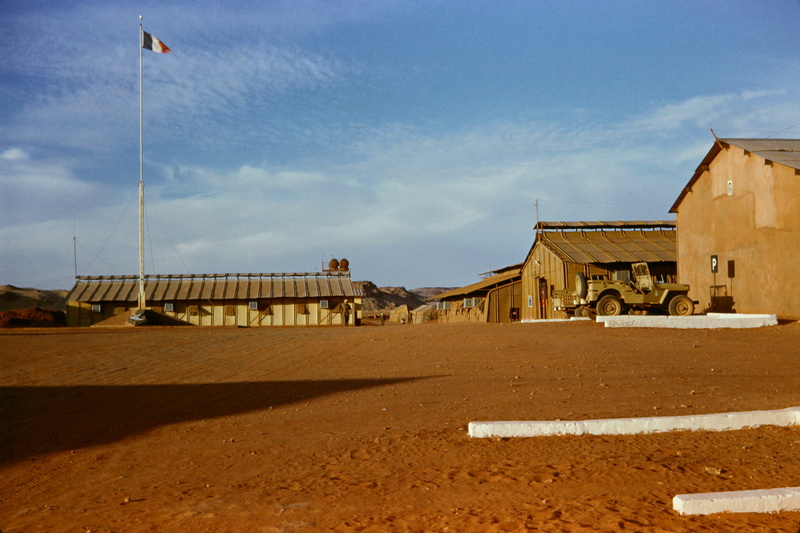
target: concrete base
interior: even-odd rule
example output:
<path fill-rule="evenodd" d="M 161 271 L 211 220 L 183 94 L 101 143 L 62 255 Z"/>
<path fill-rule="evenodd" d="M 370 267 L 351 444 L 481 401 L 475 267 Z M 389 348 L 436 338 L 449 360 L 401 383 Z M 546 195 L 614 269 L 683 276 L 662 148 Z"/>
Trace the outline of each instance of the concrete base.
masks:
<path fill-rule="evenodd" d="M 800 487 L 728 492 L 675 495 L 673 499 L 673 509 L 681 514 L 698 515 L 704 515 L 723 512 L 758 513 L 800 510 Z"/>
<path fill-rule="evenodd" d="M 567 322 L 586 321 L 590 321 L 591 319 L 587 317 L 571 317 L 573 318 L 555 319 L 526 319 L 521 321 L 521 323 L 548 323 Z"/>
<path fill-rule="evenodd" d="M 641 327 L 664 328 L 695 329 L 744 328 L 752 328 L 778 325 L 777 315 L 760 314 L 710 313 L 706 315 L 682 316 L 626 315 L 614 316 L 597 316 L 597 322 L 604 323 L 606 327 Z"/>
<path fill-rule="evenodd" d="M 785 426 L 800 425 L 800 407 L 793 407 L 781 410 L 738 412 L 717 414 L 617 419 L 606 419 L 579 421 L 510 421 L 488 422 L 470 422 L 468 426 L 469 435 L 476 438 L 499 437 L 504 438 L 567 435 L 618 435 L 652 433 L 681 430 L 701 430 L 714 431 L 733 430 L 766 425 Z"/>

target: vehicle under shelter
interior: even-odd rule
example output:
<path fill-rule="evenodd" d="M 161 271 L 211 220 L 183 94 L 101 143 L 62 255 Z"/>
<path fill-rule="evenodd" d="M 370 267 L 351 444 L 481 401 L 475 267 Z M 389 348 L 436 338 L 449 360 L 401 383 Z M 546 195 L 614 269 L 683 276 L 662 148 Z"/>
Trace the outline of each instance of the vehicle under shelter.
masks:
<path fill-rule="evenodd" d="M 522 302 L 521 315 L 523 321 L 532 320 L 569 317 L 572 310 L 565 304 L 573 302 L 576 288 L 575 283 L 577 274 L 582 273 L 586 279 L 626 280 L 631 278 L 631 268 L 634 263 L 646 262 L 654 282 L 675 283 L 677 267 L 676 226 L 675 221 L 598 221 L 592 222 L 577 221 L 573 222 L 537 222 L 535 240 L 523 264 L 521 271 Z"/>

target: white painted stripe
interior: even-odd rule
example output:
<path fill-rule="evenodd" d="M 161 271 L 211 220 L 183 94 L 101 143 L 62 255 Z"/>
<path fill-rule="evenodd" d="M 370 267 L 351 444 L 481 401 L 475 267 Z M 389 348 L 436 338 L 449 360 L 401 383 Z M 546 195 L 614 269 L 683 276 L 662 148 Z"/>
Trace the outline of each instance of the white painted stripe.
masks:
<path fill-rule="evenodd" d="M 780 410 L 739 412 L 715 414 L 617 419 L 604 419 L 580 421 L 516 421 L 470 422 L 468 426 L 470 436 L 477 438 L 498 437 L 505 438 L 568 435 L 621 435 L 662 432 L 680 430 L 699 430 L 716 431 L 733 430 L 766 425 L 785 426 L 800 425 L 800 406 Z"/>
<path fill-rule="evenodd" d="M 673 509 L 681 514 L 696 515 L 704 515 L 725 512 L 745 512 L 758 513 L 800 510 L 800 487 L 709 493 L 688 494 L 676 495 L 673 499 Z"/>
<path fill-rule="evenodd" d="M 520 322 L 524 323 L 548 323 L 571 322 L 590 321 L 591 319 L 587 317 L 570 317 L 572 318 L 556 319 L 525 319 Z"/>
<path fill-rule="evenodd" d="M 596 318 L 597 322 L 604 323 L 606 327 L 641 327 L 664 328 L 693 329 L 749 328 L 778 325 L 777 315 L 759 314 L 708 313 L 708 315 L 682 316 L 621 315 L 617 316 L 600 316 Z"/>

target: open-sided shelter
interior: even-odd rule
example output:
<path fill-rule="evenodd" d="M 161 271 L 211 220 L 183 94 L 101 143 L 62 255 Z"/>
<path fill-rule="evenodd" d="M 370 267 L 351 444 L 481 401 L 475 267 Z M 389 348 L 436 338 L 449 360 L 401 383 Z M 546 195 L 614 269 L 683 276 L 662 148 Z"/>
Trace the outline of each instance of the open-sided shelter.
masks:
<path fill-rule="evenodd" d="M 349 271 L 329 271 L 318 273 L 229 274 L 184 275 L 145 275 L 145 290 L 147 309 L 191 324 L 205 326 L 304 326 L 343 325 L 342 304 L 347 299 L 351 310 L 349 325 L 358 325 L 362 296 L 352 283 Z M 89 276 L 77 278 L 75 285 L 67 297 L 67 327 L 90 326 L 124 313 L 129 314 L 137 308 L 138 276 Z"/>
<path fill-rule="evenodd" d="M 565 318 L 568 314 L 553 304 L 573 298 L 576 274 L 581 272 L 591 279 L 618 279 L 629 274 L 632 263 L 647 262 L 654 279 L 665 282 L 675 282 L 676 267 L 676 236 L 675 221 L 610 221 L 580 222 L 538 222 L 535 228 L 536 238 L 521 269 L 521 284 L 522 294 L 525 299 L 521 309 L 522 320 L 532 320 L 554 318 Z"/>
<path fill-rule="evenodd" d="M 678 271 L 682 281 L 691 284 L 690 297 L 700 302 L 699 309 L 711 311 L 774 314 L 786 318 L 800 318 L 800 301 L 795 292 L 798 263 L 800 256 L 800 139 L 748 139 L 722 138 L 715 141 L 670 210 L 676 217 L 679 234 L 678 245 Z"/>
<path fill-rule="evenodd" d="M 403 304 L 391 310 L 388 318 L 390 322 L 402 323 L 404 324 L 408 323 L 409 314 L 412 312 L 409 306 L 405 304 Z"/>
<path fill-rule="evenodd" d="M 435 321 L 437 317 L 437 312 L 436 305 L 430 304 L 423 304 L 412 310 L 411 313 L 413 324 L 420 324 L 431 321 Z"/>

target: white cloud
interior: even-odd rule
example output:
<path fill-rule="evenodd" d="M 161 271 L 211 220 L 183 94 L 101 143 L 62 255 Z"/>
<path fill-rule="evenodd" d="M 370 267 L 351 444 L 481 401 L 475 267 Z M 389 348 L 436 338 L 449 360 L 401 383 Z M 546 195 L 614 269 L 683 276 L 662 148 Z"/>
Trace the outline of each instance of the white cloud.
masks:
<path fill-rule="evenodd" d="M 30 157 L 28 153 L 22 149 L 16 148 L 11 148 L 6 150 L 0 155 L 0 159 L 7 160 L 16 160 L 27 159 Z"/>
<path fill-rule="evenodd" d="M 541 220 L 652 219 L 669 218 L 668 209 L 711 144 L 710 126 L 722 135 L 747 128 L 763 128 L 797 114 L 800 105 L 788 90 L 701 96 L 667 104 L 603 125 L 575 112 L 552 116 L 549 120 L 489 122 L 457 130 L 397 123 L 360 129 L 358 134 L 335 145 L 342 157 L 302 159 L 276 165 L 257 157 L 228 166 L 188 165 L 158 153 L 164 161 L 149 161 L 167 179 L 148 182 L 149 267 L 161 272 L 240 272 L 315 270 L 321 254 L 349 257 L 354 266 L 357 278 L 406 284 L 402 276 L 420 279 L 417 269 L 436 273 L 437 277 L 420 283 L 457 284 L 472 281 L 473 274 L 522 260 L 533 237 L 534 202 L 539 199 Z M 56 243 L 63 248 L 71 233 L 56 221 L 74 216 L 79 240 L 87 246 L 78 269 L 83 269 L 102 246 L 104 250 L 88 274 L 134 273 L 137 264 L 135 206 L 104 247 L 129 197 L 127 191 L 113 200 L 98 194 L 98 186 L 76 176 L 77 162 L 61 160 L 36 161 L 22 148 L 9 148 L 0 156 L 4 230 L 0 244 L 5 255 L 49 261 L 54 271 L 71 273 L 70 254 L 47 252 Z M 241 74 L 231 67 L 201 90 L 180 97 L 179 73 L 169 74 L 161 106 L 173 104 L 182 113 L 211 106 L 241 105 L 245 111 L 260 87 L 270 94 L 295 87 L 340 82 L 342 69 L 323 60 L 307 66 L 300 56 L 264 54 L 260 74 Z M 29 112 L 43 121 L 59 116 L 57 97 L 51 104 Z M 261 76 L 281 71 L 283 82 L 266 88 L 259 85 Z M 6 272 L 11 281 L 28 276 L 19 259 Z M 306 134 L 337 137 L 339 125 L 320 124 L 321 133 L 310 131 Z M 37 235 L 43 227 L 61 230 L 59 239 Z M 204 73 L 186 73 L 195 77 L 185 82 L 186 90 L 202 82 Z M 108 107 L 98 106 L 91 113 L 107 113 Z M 195 131 L 181 125 L 184 136 Z"/>
<path fill-rule="evenodd" d="M 737 93 L 698 96 L 677 102 L 664 103 L 632 120 L 630 126 L 648 131 L 659 132 L 673 131 L 678 129 L 690 127 L 706 127 L 736 119 L 736 115 L 741 115 L 743 110 L 747 111 L 749 106 L 756 105 L 760 107 L 766 106 L 787 94 L 783 88 L 777 90 L 745 91 Z"/>
<path fill-rule="evenodd" d="M 11 157 L 6 157 L 8 150 L 0 160 L 0 207 L 0 225 L 13 225 L 24 222 L 60 219 L 71 215 L 98 197 L 99 187 L 75 177 L 65 161 L 43 161 L 20 157 L 19 153 Z"/>

